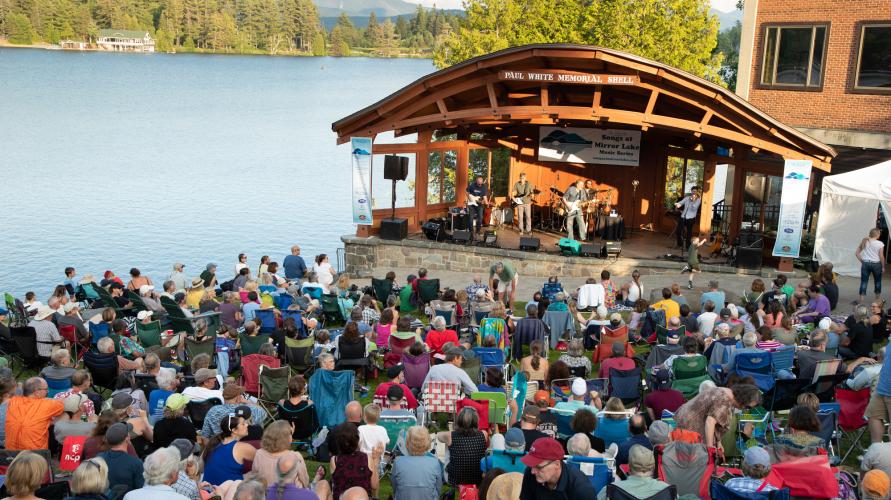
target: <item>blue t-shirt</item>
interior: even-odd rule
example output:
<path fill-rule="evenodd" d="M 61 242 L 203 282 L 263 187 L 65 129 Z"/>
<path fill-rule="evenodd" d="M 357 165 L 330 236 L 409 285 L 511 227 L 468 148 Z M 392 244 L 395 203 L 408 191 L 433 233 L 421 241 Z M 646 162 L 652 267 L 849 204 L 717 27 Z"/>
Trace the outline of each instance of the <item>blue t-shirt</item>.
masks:
<path fill-rule="evenodd" d="M 143 467 L 143 463 L 138 459 L 125 452 L 113 450 L 101 452 L 98 456 L 104 459 L 108 466 L 108 480 L 109 487 L 113 487 L 117 485 L 127 485 L 127 491 L 142 488 L 144 484 Z"/>
<path fill-rule="evenodd" d="M 300 256 L 296 255 L 287 255 L 283 261 L 283 267 L 285 272 L 285 276 L 288 280 L 303 278 L 307 269 L 304 259 Z"/>
<path fill-rule="evenodd" d="M 487 188 L 485 184 L 479 186 L 474 182 L 467 187 L 466 192 L 472 195 L 481 197 L 485 197 L 487 193 Z"/>
<path fill-rule="evenodd" d="M 701 295 L 700 305 L 703 307 L 706 301 L 710 300 L 714 303 L 715 307 L 715 312 L 720 312 L 720 309 L 725 308 L 725 303 L 726 297 L 725 292 L 719 290 L 717 291 L 712 291 L 706 292 Z"/>
<path fill-rule="evenodd" d="M 877 394 L 891 398 L 891 356 L 885 356 L 879 376 L 879 378 L 876 389 Z"/>
<path fill-rule="evenodd" d="M 172 391 L 157 389 L 151 391 L 149 402 L 149 413 L 153 423 L 157 420 L 163 418 L 163 411 L 166 404 L 166 399 L 174 392 Z"/>
<path fill-rule="evenodd" d="M 261 307 L 260 303 L 253 302 L 249 302 L 242 305 L 242 310 L 244 317 L 244 322 L 250 321 L 256 318 L 256 313 Z"/>

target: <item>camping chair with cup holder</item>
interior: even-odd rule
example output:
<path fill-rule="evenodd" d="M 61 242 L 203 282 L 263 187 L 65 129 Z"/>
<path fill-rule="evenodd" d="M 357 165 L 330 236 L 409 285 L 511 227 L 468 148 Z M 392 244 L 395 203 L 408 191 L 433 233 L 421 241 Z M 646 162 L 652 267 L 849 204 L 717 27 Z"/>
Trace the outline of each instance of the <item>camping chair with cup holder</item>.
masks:
<path fill-rule="evenodd" d="M 288 337 L 285 338 L 285 361 L 291 369 L 307 378 L 310 376 L 314 368 L 313 357 L 314 345 L 315 341 L 314 336 L 310 335 L 309 337 L 302 339 L 295 339 Z"/>
<path fill-rule="evenodd" d="M 286 366 L 276 368 L 260 365 L 258 375 L 258 403 L 269 415 L 273 415 L 279 400 L 288 399 L 288 384 L 290 377 L 290 369 Z"/>

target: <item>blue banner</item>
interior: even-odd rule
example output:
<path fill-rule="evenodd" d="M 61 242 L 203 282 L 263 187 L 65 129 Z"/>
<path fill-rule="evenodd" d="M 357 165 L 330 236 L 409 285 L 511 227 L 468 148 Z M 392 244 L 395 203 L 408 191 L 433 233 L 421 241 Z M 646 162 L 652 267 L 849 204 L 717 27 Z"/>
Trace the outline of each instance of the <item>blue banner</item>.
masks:
<path fill-rule="evenodd" d="M 356 137 L 351 139 L 352 188 L 353 223 L 361 225 L 372 225 L 371 196 L 371 176 L 372 142 L 371 138 Z"/>
<path fill-rule="evenodd" d="M 797 258 L 799 256 L 802 234 L 802 229 L 810 183 L 812 164 L 811 160 L 785 160 L 777 234 L 772 256 Z"/>

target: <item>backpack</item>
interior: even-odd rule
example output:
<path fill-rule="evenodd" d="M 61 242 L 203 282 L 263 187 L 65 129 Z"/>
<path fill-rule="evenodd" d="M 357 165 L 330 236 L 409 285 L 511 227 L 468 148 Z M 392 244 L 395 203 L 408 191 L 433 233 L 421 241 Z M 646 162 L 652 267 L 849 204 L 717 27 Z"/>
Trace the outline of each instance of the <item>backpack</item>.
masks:
<path fill-rule="evenodd" d="M 839 470 L 838 474 L 839 484 L 839 494 L 837 498 L 841 500 L 857 500 L 858 483 L 856 478 L 850 473 L 845 471 Z"/>

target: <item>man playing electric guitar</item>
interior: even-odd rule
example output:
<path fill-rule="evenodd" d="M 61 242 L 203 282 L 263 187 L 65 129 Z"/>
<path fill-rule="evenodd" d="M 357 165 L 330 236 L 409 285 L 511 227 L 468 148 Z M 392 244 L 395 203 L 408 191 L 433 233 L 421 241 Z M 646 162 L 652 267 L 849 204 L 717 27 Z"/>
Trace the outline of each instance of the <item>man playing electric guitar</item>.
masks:
<path fill-rule="evenodd" d="M 474 182 L 468 186 L 466 190 L 467 196 L 466 204 L 472 218 L 474 228 L 476 235 L 480 233 L 483 221 L 484 205 L 488 204 L 487 196 L 488 190 L 486 186 L 483 182 L 483 176 L 477 176 Z"/>
<path fill-rule="evenodd" d="M 563 197 L 563 202 L 566 207 L 566 222 L 568 238 L 573 240 L 573 221 L 578 225 L 579 240 L 584 240 L 587 234 L 587 229 L 585 221 L 583 208 L 587 200 L 587 195 L 584 189 L 584 181 L 580 180 L 571 185 L 567 190 Z"/>

